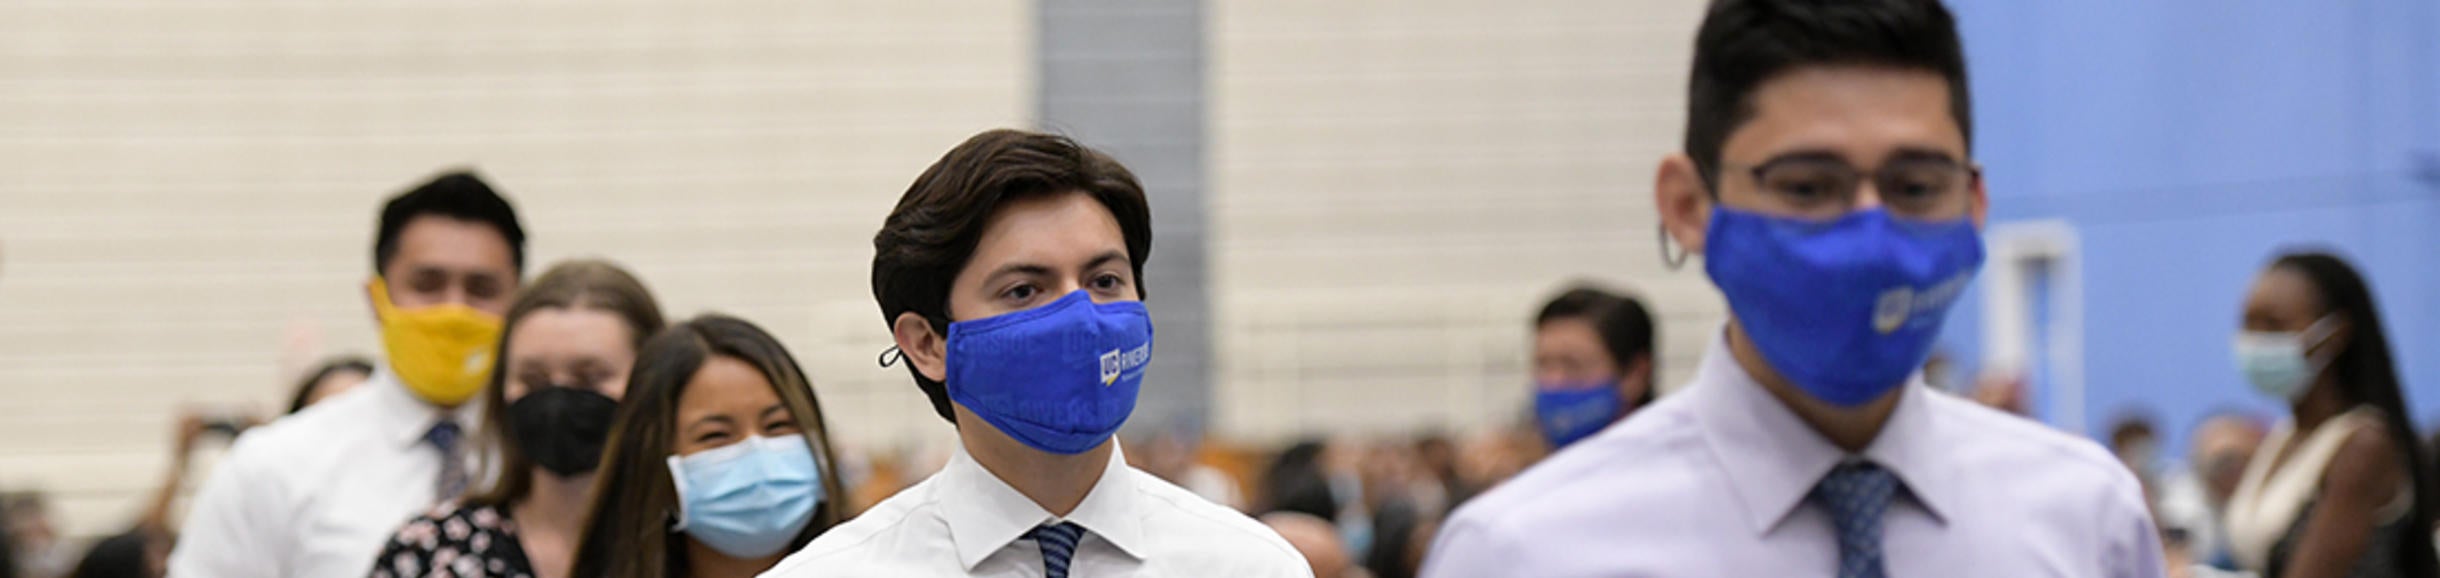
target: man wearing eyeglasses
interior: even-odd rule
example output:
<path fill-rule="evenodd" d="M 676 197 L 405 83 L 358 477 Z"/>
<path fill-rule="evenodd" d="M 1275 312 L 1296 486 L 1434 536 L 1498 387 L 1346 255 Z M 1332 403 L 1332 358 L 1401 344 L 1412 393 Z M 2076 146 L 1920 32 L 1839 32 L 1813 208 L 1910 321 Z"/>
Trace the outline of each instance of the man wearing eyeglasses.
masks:
<path fill-rule="evenodd" d="M 1655 198 L 1665 238 L 1703 256 L 1703 269 L 1726 298 L 1732 318 L 1703 357 L 1694 386 L 1554 456 L 1458 511 L 1443 530 L 1424 572 L 1426 577 L 1801 576 L 2049 576 L 2155 578 L 2165 575 L 2158 538 L 2136 479 L 2099 445 L 1929 389 L 1919 372 L 1948 309 L 1980 267 L 1987 195 L 1970 153 L 1970 113 L 1965 64 L 1953 18 L 1937 0 L 1715 0 L 1697 35 L 1684 151 L 1660 163 Z"/>

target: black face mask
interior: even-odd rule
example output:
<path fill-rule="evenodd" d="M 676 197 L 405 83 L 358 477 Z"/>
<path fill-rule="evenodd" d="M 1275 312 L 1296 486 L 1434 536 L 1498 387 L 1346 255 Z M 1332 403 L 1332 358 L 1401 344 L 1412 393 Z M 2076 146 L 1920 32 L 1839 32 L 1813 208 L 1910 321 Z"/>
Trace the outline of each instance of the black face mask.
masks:
<path fill-rule="evenodd" d="M 559 476 L 572 476 L 591 472 L 596 468 L 618 407 L 618 402 L 595 391 L 571 387 L 551 386 L 538 389 L 510 404 L 507 410 L 507 426 L 522 451 L 539 466 Z"/>

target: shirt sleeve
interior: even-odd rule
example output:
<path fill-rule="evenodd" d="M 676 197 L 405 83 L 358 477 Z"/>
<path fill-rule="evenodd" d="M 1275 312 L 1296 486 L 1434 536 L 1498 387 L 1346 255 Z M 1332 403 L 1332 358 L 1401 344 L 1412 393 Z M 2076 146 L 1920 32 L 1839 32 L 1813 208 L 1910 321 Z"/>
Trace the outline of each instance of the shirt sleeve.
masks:
<path fill-rule="evenodd" d="M 1462 510 L 1439 532 L 1419 574 L 1419 578 L 1465 578 L 1514 575 L 1520 560 L 1495 532 L 1475 516 L 1469 516 Z"/>
<path fill-rule="evenodd" d="M 216 469 L 196 495 L 167 568 L 168 578 L 253 578 L 286 576 L 285 561 L 291 551 L 281 533 L 284 489 L 276 478 L 258 468 L 255 444 L 240 444 Z"/>
<path fill-rule="evenodd" d="M 2112 563 L 2112 576 L 2120 578 L 2167 578 L 2165 554 L 2159 530 L 2144 504 L 2144 495 L 2140 484 L 2129 474 L 2122 479 L 2117 496 L 2108 501 L 2112 509 L 2104 514 L 2118 534 L 2109 546 Z"/>

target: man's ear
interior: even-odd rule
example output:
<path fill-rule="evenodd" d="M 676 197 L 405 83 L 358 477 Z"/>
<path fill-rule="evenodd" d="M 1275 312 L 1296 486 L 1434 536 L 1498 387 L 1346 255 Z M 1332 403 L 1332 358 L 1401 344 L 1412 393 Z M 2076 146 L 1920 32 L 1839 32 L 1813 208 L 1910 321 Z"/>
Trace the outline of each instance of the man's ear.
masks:
<path fill-rule="evenodd" d="M 374 293 L 374 283 L 386 283 L 386 278 L 377 275 L 367 279 L 360 287 L 367 307 L 366 311 L 373 321 L 373 326 L 377 328 L 381 327 L 380 306 L 376 302 L 377 298 Z"/>
<path fill-rule="evenodd" d="M 1988 199 L 1986 185 L 1980 165 L 1972 166 L 1971 180 L 1971 215 L 1974 225 L 1979 229 L 1984 227 L 1987 221 Z"/>
<path fill-rule="evenodd" d="M 946 338 L 933 330 L 931 323 L 921 314 L 909 311 L 898 316 L 893 325 L 894 341 L 906 360 L 924 376 L 935 381 L 946 382 L 945 350 Z"/>
<path fill-rule="evenodd" d="M 1627 365 L 1621 373 L 1618 381 L 1615 385 L 1626 400 L 1637 400 L 1647 396 L 1657 396 L 1656 382 L 1657 376 L 1652 374 L 1653 364 L 1651 356 L 1648 354 L 1637 357 Z M 1634 384 L 1640 384 L 1640 391 Z"/>
<path fill-rule="evenodd" d="M 1684 154 L 1674 154 L 1662 159 L 1657 172 L 1655 191 L 1656 210 L 1664 233 L 1674 240 L 1690 254 L 1701 254 L 1703 250 L 1713 197 L 1695 163 Z"/>

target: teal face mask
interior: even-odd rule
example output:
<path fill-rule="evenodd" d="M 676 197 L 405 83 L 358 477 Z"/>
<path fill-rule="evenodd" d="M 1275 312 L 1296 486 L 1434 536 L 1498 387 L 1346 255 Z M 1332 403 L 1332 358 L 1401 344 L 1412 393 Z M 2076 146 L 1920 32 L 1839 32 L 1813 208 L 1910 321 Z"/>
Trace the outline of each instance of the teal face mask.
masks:
<path fill-rule="evenodd" d="M 2232 347 L 2237 367 L 2257 390 L 2268 396 L 2292 403 L 2303 395 L 2328 362 L 2313 360 L 2306 351 L 2328 339 L 2325 323 L 2330 319 L 2326 316 L 2299 332 L 2271 332 L 2241 331 L 2234 340 Z"/>
<path fill-rule="evenodd" d="M 736 558 L 757 558 L 779 553 L 804 529 L 825 497 L 817 462 L 806 438 L 798 434 L 778 437 L 757 437 L 690 455 L 667 458 L 680 501 L 679 523 L 676 529 L 718 551 Z"/>

